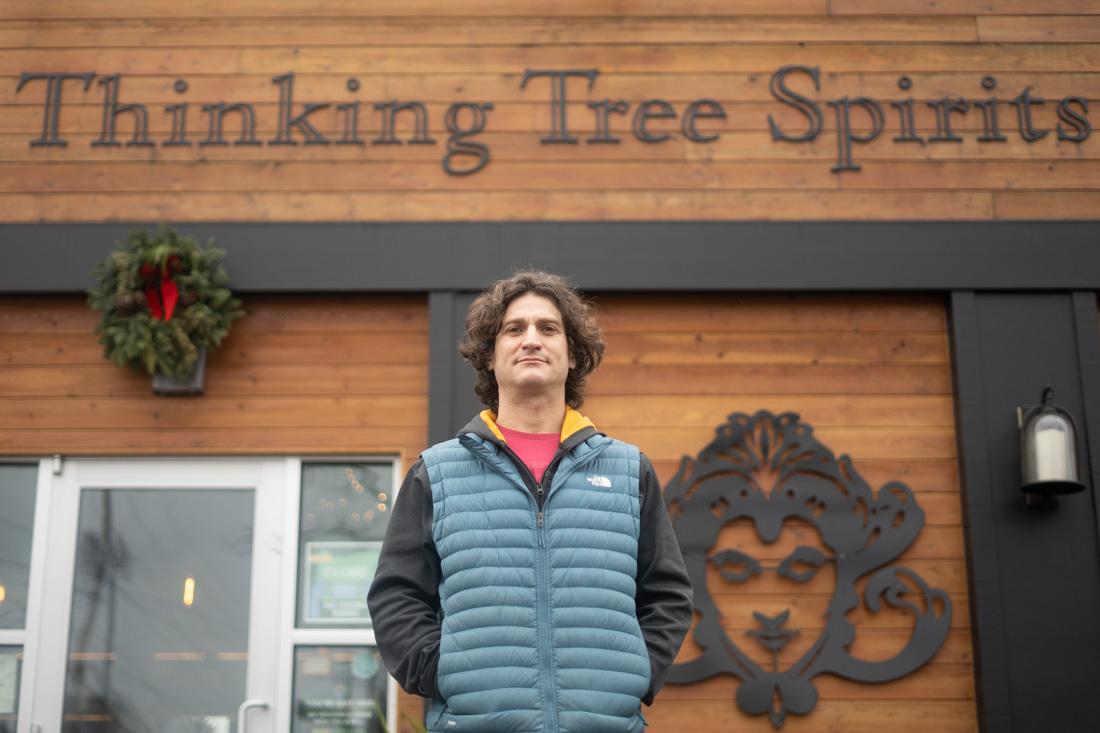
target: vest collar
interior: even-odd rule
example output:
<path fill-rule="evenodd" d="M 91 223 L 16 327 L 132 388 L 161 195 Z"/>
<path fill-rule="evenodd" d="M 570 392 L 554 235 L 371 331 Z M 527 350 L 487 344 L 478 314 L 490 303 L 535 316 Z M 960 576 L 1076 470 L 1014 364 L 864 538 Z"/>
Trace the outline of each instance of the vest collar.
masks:
<path fill-rule="evenodd" d="M 595 435 L 602 433 L 596 429 L 592 421 L 571 407 L 567 407 L 561 431 L 560 441 L 562 450 L 568 450 Z M 487 441 L 506 446 L 507 442 L 496 423 L 496 412 L 486 409 L 472 419 L 459 433 L 459 437 L 468 433 L 472 433 Z"/>

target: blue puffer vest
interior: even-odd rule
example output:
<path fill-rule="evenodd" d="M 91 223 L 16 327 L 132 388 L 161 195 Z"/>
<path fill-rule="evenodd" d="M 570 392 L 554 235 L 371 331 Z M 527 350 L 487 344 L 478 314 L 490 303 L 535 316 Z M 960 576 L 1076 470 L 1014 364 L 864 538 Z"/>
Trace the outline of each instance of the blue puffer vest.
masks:
<path fill-rule="evenodd" d="M 644 726 L 639 701 L 649 687 L 650 661 L 636 616 L 635 589 L 639 527 L 639 454 L 637 448 L 596 433 L 562 456 L 541 511 L 509 456 L 499 446 L 471 432 L 458 438 L 435 446 L 422 455 L 431 483 L 433 502 L 433 536 L 441 561 L 440 598 L 443 618 L 437 683 L 443 700 L 433 700 L 426 720 L 432 733 L 638 733 Z"/>

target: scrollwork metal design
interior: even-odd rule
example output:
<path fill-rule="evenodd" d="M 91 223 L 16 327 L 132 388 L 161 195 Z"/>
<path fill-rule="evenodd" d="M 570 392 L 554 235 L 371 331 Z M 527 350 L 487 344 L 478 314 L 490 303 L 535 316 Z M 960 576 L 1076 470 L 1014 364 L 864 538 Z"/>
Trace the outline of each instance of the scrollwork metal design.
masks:
<path fill-rule="evenodd" d="M 768 714 L 775 728 L 782 726 L 788 714 L 806 715 L 812 711 L 819 697 L 813 679 L 820 674 L 832 674 L 859 682 L 886 682 L 909 674 L 928 661 L 943 644 L 950 626 L 952 604 L 945 591 L 929 587 L 915 571 L 890 564 L 916 540 L 925 516 L 910 488 L 892 480 L 875 493 L 843 454 L 839 459 L 813 436 L 813 429 L 795 414 L 760 411 L 752 416 L 736 412 L 716 429 L 716 438 L 693 458 L 686 456 L 664 493 L 695 590 L 697 624 L 691 634 L 703 653 L 671 668 L 669 682 L 688 683 L 727 673 L 741 680 L 735 698 L 741 710 L 752 715 Z M 723 582 L 742 583 L 773 569 L 782 579 L 805 584 L 825 565 L 832 565 L 836 585 L 829 599 L 822 632 L 787 668 L 781 668 L 780 653 L 802 630 L 789 627 L 790 609 L 772 615 L 753 612 L 754 627 L 745 634 L 771 656 L 771 669 L 753 660 L 723 629 L 723 619 L 708 583 L 708 565 Z M 887 606 L 909 613 L 915 623 L 903 648 L 888 659 L 871 661 L 857 658 L 850 651 L 858 630 L 847 616 L 862 604 L 872 616 Z M 717 548 L 720 530 L 739 519 L 750 522 L 762 544 L 774 547 L 791 519 L 814 526 L 823 550 L 800 544 L 774 567 L 767 567 L 746 548 Z"/>

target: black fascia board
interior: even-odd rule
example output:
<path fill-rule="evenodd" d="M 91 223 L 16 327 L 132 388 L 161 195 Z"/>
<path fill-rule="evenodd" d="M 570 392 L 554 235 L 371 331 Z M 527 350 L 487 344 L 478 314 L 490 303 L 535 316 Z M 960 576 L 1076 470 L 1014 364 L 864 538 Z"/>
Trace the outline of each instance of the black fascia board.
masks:
<path fill-rule="evenodd" d="M 583 290 L 638 291 L 988 290 L 1100 290 L 1100 221 L 1008 222 L 602 222 L 184 223 L 176 228 L 225 249 L 234 289 L 245 292 L 406 292 L 478 290 L 487 282 L 521 267 L 536 267 L 567 275 Z M 135 227 L 153 228 L 152 223 L 33 223 L 0 225 L 0 293 L 78 292 L 92 285 L 91 268 Z"/>

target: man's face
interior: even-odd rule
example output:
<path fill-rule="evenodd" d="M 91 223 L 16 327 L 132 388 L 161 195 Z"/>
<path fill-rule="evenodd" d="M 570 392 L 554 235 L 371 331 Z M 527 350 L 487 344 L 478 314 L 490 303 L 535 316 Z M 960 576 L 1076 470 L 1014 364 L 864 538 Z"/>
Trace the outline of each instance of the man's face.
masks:
<path fill-rule="evenodd" d="M 559 310 L 551 300 L 533 293 L 527 293 L 513 300 L 506 310 L 495 342 L 492 366 L 501 395 L 541 394 L 550 391 L 564 391 L 564 385 L 570 368 L 574 366 L 569 354 L 568 342 Z"/>

